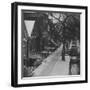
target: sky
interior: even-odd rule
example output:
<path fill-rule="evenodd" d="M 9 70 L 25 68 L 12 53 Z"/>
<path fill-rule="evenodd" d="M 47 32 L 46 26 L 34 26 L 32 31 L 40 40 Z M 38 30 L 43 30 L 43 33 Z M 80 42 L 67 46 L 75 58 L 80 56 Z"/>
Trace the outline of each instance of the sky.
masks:
<path fill-rule="evenodd" d="M 34 26 L 35 21 L 33 20 L 25 20 L 24 22 L 29 36 L 31 36 L 32 31 Z"/>

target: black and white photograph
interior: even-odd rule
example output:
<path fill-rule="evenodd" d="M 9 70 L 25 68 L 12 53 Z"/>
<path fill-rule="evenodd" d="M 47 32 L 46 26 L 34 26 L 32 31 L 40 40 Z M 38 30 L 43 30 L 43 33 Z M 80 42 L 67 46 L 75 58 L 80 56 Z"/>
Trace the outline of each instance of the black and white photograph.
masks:
<path fill-rule="evenodd" d="M 42 4 L 42 6 L 33 4 L 28 4 L 24 6 L 24 3 L 20 4 L 21 3 L 14 3 L 13 8 L 13 9 L 15 13 L 14 14 L 16 18 L 13 19 L 13 23 L 15 19 L 16 28 L 17 32 L 18 33 L 15 33 L 16 36 L 15 37 L 17 41 L 15 41 L 17 44 L 15 49 L 18 50 L 15 52 L 19 52 L 16 55 L 17 62 L 14 64 L 18 64 L 14 67 L 17 67 L 16 72 L 14 75 L 14 79 L 16 74 L 18 81 L 15 79 L 18 84 L 27 84 L 44 83 L 61 82 L 59 83 L 66 82 L 81 82 L 86 81 L 86 76 L 85 71 L 87 74 L 87 70 L 85 65 L 87 64 L 86 55 L 85 57 L 86 48 L 85 50 L 86 44 L 85 45 L 86 39 L 86 20 L 86 7 L 72 7 L 72 6 L 68 8 L 68 6 L 64 7 L 63 4 L 60 8 L 60 6 L 55 7 L 54 5 L 49 6 Z M 16 6 L 18 8 L 14 9 Z M 16 37 L 17 35 L 17 39 Z"/>
<path fill-rule="evenodd" d="M 46 76 L 65 75 L 80 75 L 80 14 L 82 13 L 64 12 L 52 12 L 34 11 L 30 11 L 22 10 L 22 77 L 33 77 Z"/>

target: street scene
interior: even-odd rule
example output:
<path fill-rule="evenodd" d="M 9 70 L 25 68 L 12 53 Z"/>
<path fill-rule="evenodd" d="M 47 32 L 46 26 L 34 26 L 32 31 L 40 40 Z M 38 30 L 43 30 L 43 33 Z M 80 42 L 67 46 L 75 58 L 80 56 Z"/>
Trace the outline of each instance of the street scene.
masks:
<path fill-rule="evenodd" d="M 62 50 L 62 46 L 61 44 L 60 48 L 57 49 L 53 54 L 46 58 L 38 68 L 33 72 L 34 74 L 34 76 L 44 76 L 49 75 L 47 76 L 56 75 L 68 75 L 69 70 L 68 72 L 69 68 L 69 59 L 65 61 L 62 61 L 62 57 L 61 54 Z"/>
<path fill-rule="evenodd" d="M 22 45 L 21 44 L 22 50 L 21 49 L 22 54 L 22 77 L 30 77 L 55 76 L 75 75 L 80 75 L 80 13 L 66 12 L 60 12 L 36 11 L 32 11 L 22 10 L 22 41 L 21 39 Z"/>

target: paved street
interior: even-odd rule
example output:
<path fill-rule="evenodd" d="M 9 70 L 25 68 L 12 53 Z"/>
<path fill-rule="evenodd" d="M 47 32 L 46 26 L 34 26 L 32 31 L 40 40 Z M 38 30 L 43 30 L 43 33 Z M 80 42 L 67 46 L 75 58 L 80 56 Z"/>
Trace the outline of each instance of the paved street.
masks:
<path fill-rule="evenodd" d="M 35 69 L 33 73 L 34 73 L 34 76 L 52 76 L 55 75 L 53 76 L 58 75 L 68 75 L 69 67 L 69 57 L 66 61 L 62 61 L 62 59 L 61 54 L 63 45 L 61 45 L 58 49 L 44 60 L 40 66 L 36 69 Z"/>

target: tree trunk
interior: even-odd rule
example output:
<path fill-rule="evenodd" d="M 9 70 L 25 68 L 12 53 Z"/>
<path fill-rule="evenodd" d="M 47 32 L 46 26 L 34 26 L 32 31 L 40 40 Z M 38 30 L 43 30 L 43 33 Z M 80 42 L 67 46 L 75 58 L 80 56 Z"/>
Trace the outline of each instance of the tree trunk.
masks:
<path fill-rule="evenodd" d="M 62 61 L 65 61 L 65 42 L 64 40 L 63 45 L 62 56 Z"/>

